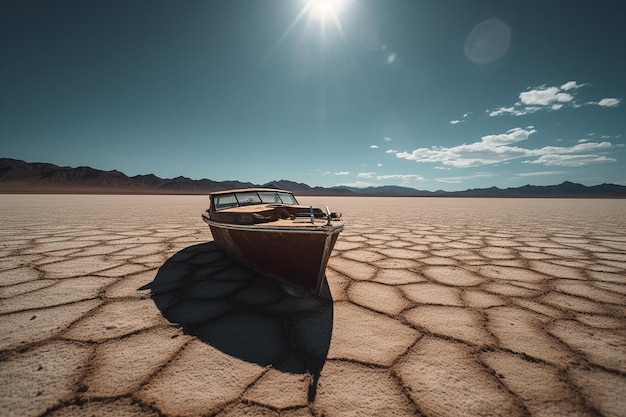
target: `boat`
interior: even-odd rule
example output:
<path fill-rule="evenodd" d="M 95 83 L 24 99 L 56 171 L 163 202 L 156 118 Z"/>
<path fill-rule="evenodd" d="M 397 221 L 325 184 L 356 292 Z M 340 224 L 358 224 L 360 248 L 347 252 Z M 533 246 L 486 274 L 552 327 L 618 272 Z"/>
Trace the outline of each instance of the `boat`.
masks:
<path fill-rule="evenodd" d="M 202 213 L 202 218 L 209 226 L 217 247 L 235 261 L 264 275 L 287 284 L 289 289 L 297 288 L 320 296 L 326 278 L 325 273 L 327 264 L 339 234 L 344 227 L 340 214 L 330 212 L 327 206 L 323 209 L 311 206 L 301 205 L 290 191 L 266 188 L 247 188 L 214 192 L 210 194 L 210 207 Z"/>

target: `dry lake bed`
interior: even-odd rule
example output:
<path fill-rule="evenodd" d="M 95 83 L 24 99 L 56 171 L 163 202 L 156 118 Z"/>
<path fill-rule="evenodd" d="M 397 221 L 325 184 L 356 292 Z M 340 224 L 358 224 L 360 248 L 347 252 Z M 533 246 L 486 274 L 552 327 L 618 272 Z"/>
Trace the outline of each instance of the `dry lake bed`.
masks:
<path fill-rule="evenodd" d="M 343 213 L 346 227 L 340 236 L 327 270 L 328 284 L 320 298 L 295 294 L 231 262 L 216 248 L 200 214 L 208 205 L 207 196 L 0 195 L 0 416 L 361 416 L 626 416 L 626 200 L 303 197 L 301 203 L 323 204 Z"/>

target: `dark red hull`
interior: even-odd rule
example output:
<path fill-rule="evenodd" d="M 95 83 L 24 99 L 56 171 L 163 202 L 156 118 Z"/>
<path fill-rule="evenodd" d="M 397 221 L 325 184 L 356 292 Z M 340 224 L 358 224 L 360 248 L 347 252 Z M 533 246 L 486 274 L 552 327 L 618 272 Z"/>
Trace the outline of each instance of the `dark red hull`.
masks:
<path fill-rule="evenodd" d="M 279 228 L 272 227 L 244 226 L 219 223 L 204 219 L 208 223 L 217 246 L 232 259 L 253 269 L 267 276 L 281 280 L 289 284 L 317 294 L 320 294 L 325 278 L 325 271 L 327 263 L 342 226 Z"/>

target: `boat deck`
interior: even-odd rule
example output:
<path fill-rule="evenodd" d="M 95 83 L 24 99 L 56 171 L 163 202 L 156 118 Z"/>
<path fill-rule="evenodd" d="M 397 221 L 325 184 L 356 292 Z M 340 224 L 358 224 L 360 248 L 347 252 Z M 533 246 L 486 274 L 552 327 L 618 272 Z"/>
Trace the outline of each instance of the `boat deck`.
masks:
<path fill-rule="evenodd" d="M 216 223 L 238 225 L 252 225 L 280 227 L 317 228 L 327 225 L 328 221 L 325 214 L 318 208 L 312 210 L 309 206 L 278 204 L 257 204 L 253 205 L 235 207 L 214 211 L 208 210 L 203 213 L 203 217 Z"/>
<path fill-rule="evenodd" d="M 225 221 L 211 218 L 209 212 L 205 211 L 202 216 L 206 220 L 226 225 L 230 224 L 251 227 L 265 228 L 270 227 L 298 228 L 309 229 L 321 228 L 327 225 L 327 220 L 323 218 L 315 218 L 313 223 L 309 217 L 300 217 L 293 219 L 289 218 L 285 219 L 281 218 L 270 220 L 246 223 L 240 222 Z M 333 226 L 336 226 L 335 222 L 333 220 Z"/>

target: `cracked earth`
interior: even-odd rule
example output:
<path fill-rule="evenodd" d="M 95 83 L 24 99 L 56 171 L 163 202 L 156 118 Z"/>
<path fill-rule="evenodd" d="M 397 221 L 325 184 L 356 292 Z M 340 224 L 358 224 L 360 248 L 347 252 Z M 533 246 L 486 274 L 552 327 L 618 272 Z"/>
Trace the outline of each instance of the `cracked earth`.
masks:
<path fill-rule="evenodd" d="M 626 416 L 626 200 L 427 199 L 391 198 L 300 198 L 303 204 L 326 205 L 343 213 L 346 227 L 340 236 L 327 269 L 327 284 L 320 298 L 299 294 L 233 263 L 215 247 L 209 229 L 199 218 L 209 201 L 205 196 L 91 196 L 1 195 L 0 204 L 0 416 L 293 416 Z"/>

